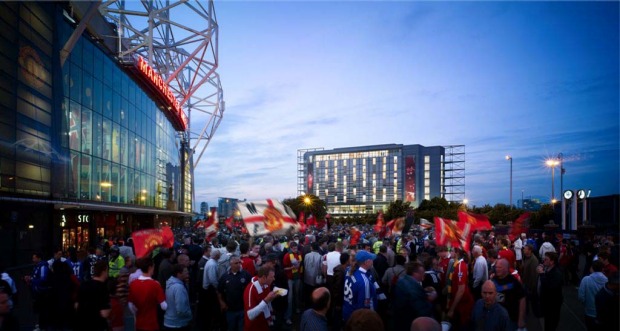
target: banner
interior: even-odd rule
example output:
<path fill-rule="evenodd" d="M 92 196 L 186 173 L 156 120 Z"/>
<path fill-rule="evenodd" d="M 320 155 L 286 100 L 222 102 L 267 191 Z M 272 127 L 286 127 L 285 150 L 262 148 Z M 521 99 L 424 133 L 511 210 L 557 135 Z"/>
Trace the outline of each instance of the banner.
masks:
<path fill-rule="evenodd" d="M 373 227 L 374 232 L 378 234 L 379 238 L 383 238 L 385 236 L 386 232 L 385 223 L 382 210 L 381 212 L 380 210 L 377 215 L 377 219 L 374 228 Z"/>
<path fill-rule="evenodd" d="M 298 218 L 297 223 L 299 227 L 299 232 L 301 232 L 305 233 L 307 229 L 306 228 L 305 215 L 303 211 L 301 211 Z"/>
<path fill-rule="evenodd" d="M 416 198 L 415 195 L 415 165 L 415 160 L 414 156 L 406 156 L 405 159 L 405 202 L 414 202 Z"/>
<path fill-rule="evenodd" d="M 492 230 L 492 226 L 487 216 L 483 214 L 475 214 L 468 212 L 458 211 L 458 216 L 459 222 L 466 222 L 470 224 L 472 230 Z"/>
<path fill-rule="evenodd" d="M 307 163 L 307 188 L 306 193 L 309 194 L 313 194 L 313 188 L 314 177 L 313 164 L 314 163 L 311 162 Z"/>
<path fill-rule="evenodd" d="M 283 234 L 289 231 L 298 231 L 298 227 L 295 215 L 289 207 L 276 200 L 268 199 L 263 201 L 249 202 L 238 202 L 237 206 L 240 212 L 249 233 L 254 236 L 260 236 L 268 233 Z"/>
<path fill-rule="evenodd" d="M 350 238 L 349 245 L 350 247 L 354 247 L 358 244 L 361 237 L 362 233 L 361 231 L 356 228 L 358 227 L 352 226 L 350 230 Z"/>
<path fill-rule="evenodd" d="M 168 248 L 174 247 L 174 235 L 169 227 L 162 227 L 162 229 L 146 229 L 137 231 L 132 233 L 131 237 L 134 243 L 134 247 L 136 258 L 142 258 L 148 255 L 154 248 L 161 246 Z"/>

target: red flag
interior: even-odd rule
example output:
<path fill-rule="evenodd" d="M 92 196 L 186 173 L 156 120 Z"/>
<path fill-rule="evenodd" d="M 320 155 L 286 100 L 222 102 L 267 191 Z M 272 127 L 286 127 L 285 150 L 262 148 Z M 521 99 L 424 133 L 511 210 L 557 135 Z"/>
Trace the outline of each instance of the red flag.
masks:
<path fill-rule="evenodd" d="M 231 231 L 233 230 L 233 217 L 231 216 L 227 218 L 226 218 L 224 222 L 226 227 Z"/>
<path fill-rule="evenodd" d="M 316 226 L 316 221 L 315 217 L 311 214 L 310 215 L 306 220 L 306 224 L 309 226 Z"/>
<path fill-rule="evenodd" d="M 204 228 L 204 222 L 201 220 L 199 220 L 195 223 L 194 228 L 196 229 L 200 228 Z"/>
<path fill-rule="evenodd" d="M 284 234 L 290 231 L 298 231 L 297 217 L 290 207 L 274 199 L 268 199 L 260 201 L 237 203 L 237 206 L 248 230 L 253 236 L 259 236 L 269 233 L 280 234 Z"/>
<path fill-rule="evenodd" d="M 421 218 L 420 221 L 420 227 L 427 230 L 431 228 L 432 228 L 433 224 L 428 221 L 428 220 Z"/>
<path fill-rule="evenodd" d="M 492 226 L 487 216 L 483 214 L 475 214 L 468 212 L 458 211 L 458 216 L 459 222 L 466 222 L 470 224 L 472 230 L 491 230 Z"/>
<path fill-rule="evenodd" d="M 319 230 L 323 230 L 327 228 L 327 223 L 325 219 L 318 219 L 316 223 L 316 229 Z"/>
<path fill-rule="evenodd" d="M 375 225 L 373 229 L 375 233 L 378 233 L 379 237 L 379 238 L 383 238 L 385 235 L 386 230 L 385 229 L 385 224 L 384 220 L 383 213 L 382 211 L 379 211 L 377 216 L 377 220 Z"/>
<path fill-rule="evenodd" d="M 205 241 L 209 241 L 216 236 L 219 229 L 218 219 L 217 212 L 216 208 L 212 208 L 211 213 L 211 215 L 207 220 L 204 225 L 205 227 Z"/>
<path fill-rule="evenodd" d="M 356 228 L 358 227 L 352 226 L 350 230 L 350 240 L 349 245 L 352 247 L 356 246 L 358 243 L 361 237 L 362 233 L 361 231 Z"/>
<path fill-rule="evenodd" d="M 299 232 L 301 232 L 305 233 L 306 231 L 305 215 L 303 211 L 301 211 L 299 215 L 297 223 L 298 223 L 299 228 Z"/>
<path fill-rule="evenodd" d="M 471 234 L 471 225 L 467 222 L 460 222 L 457 224 L 452 220 L 436 217 L 434 218 L 435 224 L 435 238 L 437 245 L 447 245 L 448 243 L 453 247 L 461 247 L 465 251 L 469 252 L 469 238 Z"/>
<path fill-rule="evenodd" d="M 134 243 L 134 248 L 137 258 L 141 258 L 148 255 L 155 247 L 162 246 L 169 248 L 173 246 L 174 242 L 174 235 L 168 226 L 161 229 L 146 229 L 134 232 L 133 232 L 131 236 Z"/>
<path fill-rule="evenodd" d="M 530 212 L 526 212 L 521 215 L 520 215 L 518 219 L 513 222 L 511 230 L 509 235 L 509 239 L 512 241 L 516 240 L 520 235 L 521 233 L 525 233 L 528 231 L 529 227 Z"/>
<path fill-rule="evenodd" d="M 393 235 L 401 235 L 405 225 L 405 217 L 401 217 L 394 219 L 387 223 L 387 227 Z"/>

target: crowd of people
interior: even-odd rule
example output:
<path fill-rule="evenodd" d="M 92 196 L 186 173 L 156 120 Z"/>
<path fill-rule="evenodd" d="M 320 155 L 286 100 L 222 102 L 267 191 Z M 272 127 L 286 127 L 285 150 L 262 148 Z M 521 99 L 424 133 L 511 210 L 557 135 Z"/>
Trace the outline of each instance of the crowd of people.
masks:
<path fill-rule="evenodd" d="M 224 232 L 209 240 L 192 229 L 176 229 L 177 241 L 173 248 L 157 248 L 146 257 L 136 258 L 131 241 L 105 240 L 87 253 L 58 248 L 48 261 L 39 253 L 33 254 L 34 270 L 24 279 L 30 287 L 39 330 L 298 330 L 302 331 L 343 330 L 511 330 L 525 329 L 527 315 L 539 318 L 546 331 L 557 330 L 563 299 L 563 285 L 578 286 L 578 296 L 584 305 L 587 330 L 618 330 L 618 246 L 611 237 L 597 236 L 587 241 L 545 234 L 525 233 L 511 242 L 507 236 L 488 231 L 477 232 L 471 239 L 470 249 L 437 245 L 432 231 L 419 228 L 398 236 L 381 237 L 363 224 L 360 228 L 364 233 L 357 243 L 351 244 L 348 226 L 334 226 L 330 229 L 286 236 L 267 235 L 260 237 Z M 3 272 L 0 284 L 0 330 L 18 330 L 18 323 L 13 315 L 15 291 L 14 280 Z M 585 267 L 579 268 L 579 255 L 585 256 Z"/>

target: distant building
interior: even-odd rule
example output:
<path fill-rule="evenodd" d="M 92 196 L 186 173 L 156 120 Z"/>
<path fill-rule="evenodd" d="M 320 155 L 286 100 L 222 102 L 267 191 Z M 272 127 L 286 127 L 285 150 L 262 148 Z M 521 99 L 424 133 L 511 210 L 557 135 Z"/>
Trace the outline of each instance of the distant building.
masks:
<path fill-rule="evenodd" d="M 207 214 L 209 211 L 209 205 L 208 203 L 203 201 L 203 202 L 200 203 L 200 214 L 203 215 Z"/>
<path fill-rule="evenodd" d="M 529 211 L 539 211 L 542 206 L 542 205 L 550 203 L 548 201 L 544 201 L 540 199 L 536 198 L 526 198 L 520 201 L 522 208 L 523 209 Z"/>
<path fill-rule="evenodd" d="M 246 201 L 244 200 L 237 199 L 233 198 L 229 198 L 222 197 L 218 198 L 218 208 L 217 210 L 219 219 L 220 218 L 227 218 L 231 216 L 233 216 L 234 210 L 235 212 L 237 202 L 240 201 Z"/>
<path fill-rule="evenodd" d="M 318 149 L 308 149 L 298 150 L 298 195 L 310 193 L 325 201 L 331 215 L 344 215 L 372 213 L 386 209 L 390 202 L 401 200 L 409 203 L 416 208 L 424 199 L 429 200 L 434 197 L 443 197 L 450 201 L 461 201 L 464 197 L 464 146 L 435 146 L 427 147 L 420 145 L 385 144 L 381 145 L 340 148 L 330 150 Z M 451 157 L 447 163 L 447 154 Z"/>

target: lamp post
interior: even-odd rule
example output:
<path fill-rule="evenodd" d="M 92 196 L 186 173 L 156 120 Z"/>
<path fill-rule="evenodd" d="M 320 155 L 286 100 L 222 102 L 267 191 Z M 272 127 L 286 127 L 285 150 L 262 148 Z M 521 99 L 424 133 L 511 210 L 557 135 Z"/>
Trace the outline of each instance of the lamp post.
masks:
<path fill-rule="evenodd" d="M 546 165 L 552 168 L 552 176 L 551 195 L 551 204 L 555 203 L 554 188 L 554 181 L 555 165 L 556 167 L 559 163 L 560 162 L 556 159 L 549 159 L 546 161 Z"/>
<path fill-rule="evenodd" d="M 509 205 L 511 210 L 512 208 L 512 194 L 513 190 L 512 173 L 512 169 L 513 158 L 509 155 L 508 154 L 505 158 L 510 161 L 510 205 Z"/>

